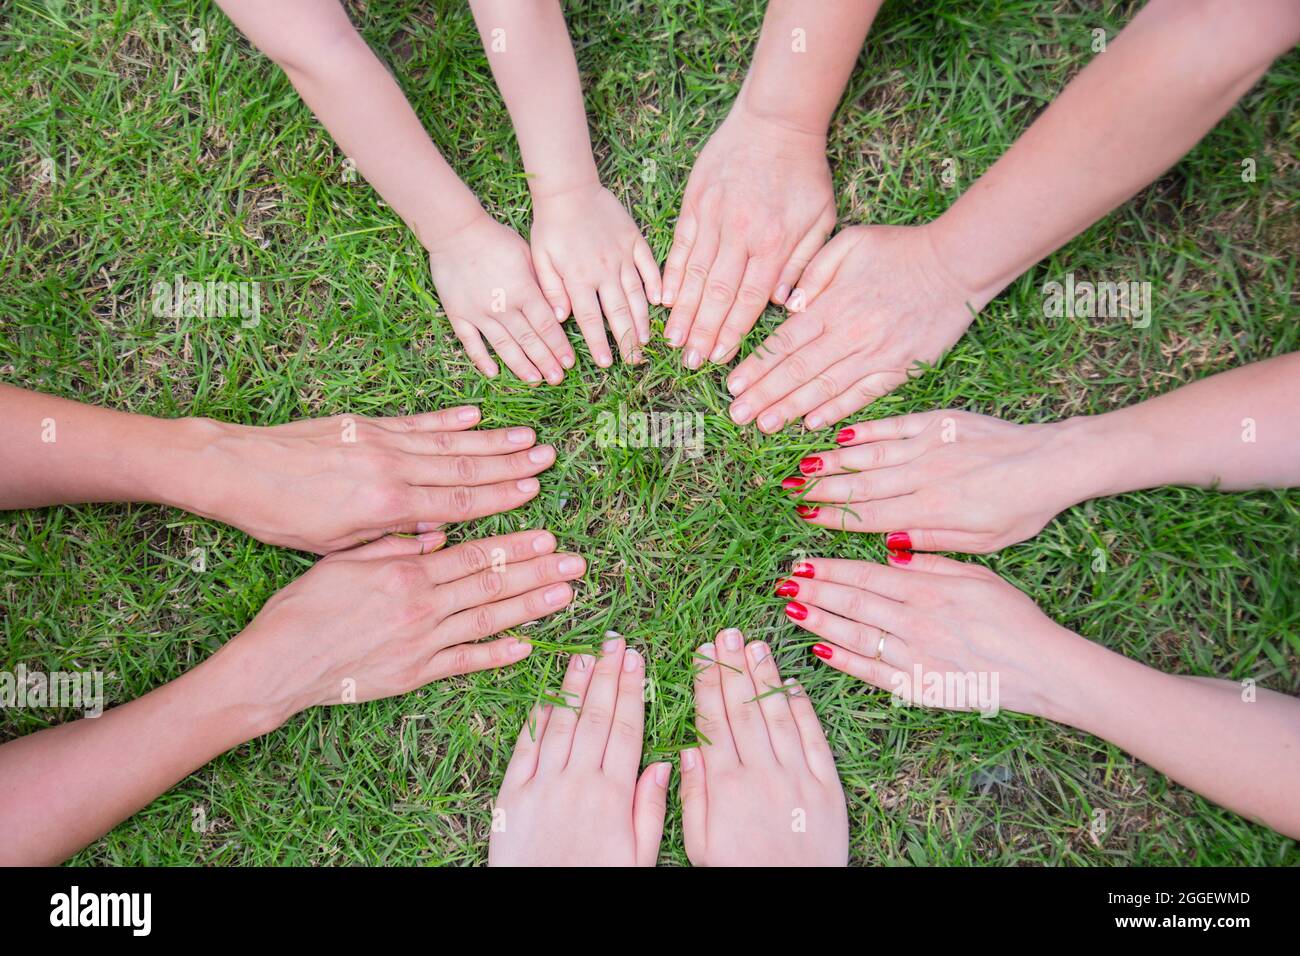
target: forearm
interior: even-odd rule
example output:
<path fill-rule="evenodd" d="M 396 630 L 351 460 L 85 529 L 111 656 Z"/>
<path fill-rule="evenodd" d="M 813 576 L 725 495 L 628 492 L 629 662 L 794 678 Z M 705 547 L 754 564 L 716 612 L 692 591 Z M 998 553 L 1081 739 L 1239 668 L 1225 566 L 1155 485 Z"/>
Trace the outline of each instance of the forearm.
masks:
<path fill-rule="evenodd" d="M 168 420 L 119 412 L 0 384 L 0 443 L 6 450 L 0 458 L 0 509 L 7 509 L 105 501 L 154 502 L 201 511 L 200 492 L 203 480 L 197 458 L 199 451 L 221 425 L 199 419 Z"/>
<path fill-rule="evenodd" d="M 484 214 L 481 205 L 440 154 L 391 75 L 352 26 L 337 0 L 280 0 L 272 5 L 259 0 L 218 0 L 222 8 L 248 38 L 282 68 L 303 99 L 361 173 L 414 232 L 425 248 L 434 246 Z"/>
<path fill-rule="evenodd" d="M 1300 353 L 1292 353 L 1211 376 L 1147 401 L 1098 416 L 1072 419 L 1059 425 L 1067 436 L 1073 464 L 1062 463 L 1060 470 L 1081 478 L 1077 500 L 1172 484 L 1236 490 L 1300 486 Z"/>
<path fill-rule="evenodd" d="M 153 801 L 189 774 L 222 753 L 276 727 L 287 716 L 266 703 L 270 696 L 259 694 L 265 679 L 229 646 L 182 677 L 130 703 L 111 709 L 98 718 L 85 718 L 16 739 L 0 746 L 0 849 L 0 865 L 51 865 L 62 861 Z"/>
<path fill-rule="evenodd" d="M 767 7 L 760 36 L 750 68 L 735 107 L 748 114 L 797 131 L 824 136 L 882 0 L 771 0 Z"/>
<path fill-rule="evenodd" d="M 575 56 L 558 0 L 472 0 L 471 7 L 494 76 L 512 119 L 533 196 L 551 196 L 598 182 Z"/>
<path fill-rule="evenodd" d="M 1273 59 L 1300 40 L 1300 7 L 1291 0 L 1260 0 L 1245 10 L 1233 0 L 1154 0 L 1072 81 L 1020 138 L 930 229 L 937 251 L 954 277 L 982 306 L 1020 274 L 1149 184 L 1197 143 L 1262 75 Z"/>
<path fill-rule="evenodd" d="M 1257 688 L 1249 695 L 1240 684 L 1165 674 L 1089 643 L 1088 658 L 1073 670 L 1072 683 L 1061 692 L 1054 718 L 1105 739 L 1206 798 L 1289 836 L 1300 837 L 1300 699 Z"/>

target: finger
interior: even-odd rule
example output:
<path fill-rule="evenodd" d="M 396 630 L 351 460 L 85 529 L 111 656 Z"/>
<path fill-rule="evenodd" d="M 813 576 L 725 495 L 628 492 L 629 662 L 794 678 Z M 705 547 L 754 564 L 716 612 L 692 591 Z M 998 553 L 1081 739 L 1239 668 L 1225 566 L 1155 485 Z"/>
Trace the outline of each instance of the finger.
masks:
<path fill-rule="evenodd" d="M 634 245 L 633 256 L 635 266 L 641 278 L 646 293 L 651 304 L 658 305 L 662 302 L 663 286 L 658 266 L 652 250 L 646 241 L 642 238 Z"/>
<path fill-rule="evenodd" d="M 792 678 L 787 678 L 784 683 L 788 693 L 787 698 L 800 738 L 805 760 L 814 774 L 822 781 L 840 783 L 832 751 L 812 704 L 800 685 Z"/>
<path fill-rule="evenodd" d="M 570 301 L 565 289 L 563 280 L 546 253 L 539 250 L 533 254 L 533 263 L 540 290 L 549 305 L 556 320 L 562 322 L 569 316 L 571 308 Z"/>
<path fill-rule="evenodd" d="M 855 446 L 898 439 L 910 439 L 923 434 L 931 425 L 945 417 L 951 417 L 957 413 L 953 410 L 938 410 L 921 413 L 915 413 L 872 420 L 866 420 L 855 422 L 839 431 L 835 440 L 841 446 Z"/>
<path fill-rule="evenodd" d="M 900 687 L 901 683 L 906 681 L 907 675 L 905 671 L 895 668 L 883 661 L 852 652 L 841 647 L 829 649 L 834 652 L 827 656 L 817 655 L 818 659 L 830 666 L 866 682 L 880 689 L 892 692 Z"/>
<path fill-rule="evenodd" d="M 436 586 L 434 593 L 438 605 L 451 613 L 481 606 L 545 587 L 558 582 L 575 580 L 585 573 L 586 561 L 576 554 L 558 553 L 532 558 L 516 563 L 495 564 L 478 573 Z"/>
<path fill-rule="evenodd" d="M 985 580 L 999 577 L 996 573 L 986 567 L 972 562 L 958 561 L 937 555 L 918 552 L 890 551 L 887 559 L 892 567 L 914 574 L 918 572 Z"/>
<path fill-rule="evenodd" d="M 823 659 L 828 659 L 837 647 L 871 658 L 879 658 L 890 666 L 903 670 L 911 669 L 913 661 L 911 651 L 906 642 L 892 631 L 870 624 L 866 624 L 833 614 L 828 614 L 820 619 L 815 633 L 826 640 L 830 645 L 819 643 L 812 647 L 813 654 Z"/>
<path fill-rule="evenodd" d="M 699 751 L 704 763 L 715 770 L 728 769 L 739 765 L 739 760 L 728 722 L 721 689 L 722 669 L 716 661 L 716 650 L 713 644 L 707 643 L 698 648 L 695 661 L 696 675 L 694 684 L 696 707 L 696 730 L 700 740 Z"/>
<path fill-rule="evenodd" d="M 776 304 L 786 306 L 793 312 L 801 311 L 807 306 L 807 302 L 796 302 L 792 308 L 789 303 L 789 295 L 800 283 L 803 275 L 811 261 L 824 246 L 835 225 L 835 216 L 833 208 L 827 212 L 799 242 L 780 271 L 772 301 Z"/>
<path fill-rule="evenodd" d="M 548 445 L 541 445 L 509 455 L 413 455 L 405 457 L 397 470 L 398 475 L 412 485 L 449 487 L 489 485 L 529 477 L 547 469 L 555 461 L 555 449 Z"/>
<path fill-rule="evenodd" d="M 743 649 L 743 636 L 739 630 L 732 628 L 719 632 L 715 641 L 718 662 L 721 669 L 721 686 L 727 719 L 741 764 L 761 766 L 775 762 L 775 756 L 757 699 L 757 692 L 749 672 Z"/>
<path fill-rule="evenodd" d="M 551 385 L 559 384 L 563 379 L 563 370 L 558 357 L 552 354 L 545 340 L 532 326 L 522 311 L 510 311 L 500 316 L 500 321 L 530 360 Z"/>
<path fill-rule="evenodd" d="M 489 378 L 495 378 L 499 372 L 498 367 L 491 357 L 477 328 L 470 323 L 459 319 L 449 319 L 453 331 L 462 345 L 471 361 L 482 374 Z"/>
<path fill-rule="evenodd" d="M 487 643 L 462 643 L 443 648 L 433 655 L 429 662 L 424 682 L 428 683 L 448 677 L 508 666 L 522 660 L 532 652 L 531 644 L 513 637 L 504 637 Z"/>
<path fill-rule="evenodd" d="M 818 319 L 804 315 L 799 315 L 788 319 L 779 326 L 730 373 L 727 382 L 728 391 L 738 399 L 732 406 L 731 415 L 734 422 L 741 418 L 746 422 L 753 416 L 740 410 L 749 404 L 739 399 L 748 388 L 778 366 L 786 357 L 809 345 L 821 335 L 823 327 Z"/>
<path fill-rule="evenodd" d="M 531 709 L 528 718 L 520 732 L 503 779 L 502 789 L 519 786 L 532 778 L 536 772 L 542 741 L 554 706 L 547 704 L 540 704 Z"/>
<path fill-rule="evenodd" d="M 475 426 L 481 420 L 481 413 L 476 406 L 456 406 L 456 407 L 409 415 L 372 418 L 368 421 L 388 431 L 399 433 L 447 433 L 462 432 Z"/>
<path fill-rule="evenodd" d="M 831 476 L 823 478 L 814 476 L 798 490 L 803 492 L 802 501 L 852 504 L 859 502 L 897 497 L 914 492 L 925 481 L 918 468 L 910 466 L 901 466 L 867 473 Z"/>
<path fill-rule="evenodd" d="M 786 305 L 790 311 L 797 312 L 807 308 L 831 284 L 840 266 L 861 238 L 857 231 L 846 231 L 839 234 L 824 245 L 803 270 L 798 285 L 792 290 Z"/>
<path fill-rule="evenodd" d="M 831 362 L 827 368 L 798 383 L 788 394 L 769 409 L 769 413 L 779 416 L 782 421 L 793 421 L 806 414 L 805 429 L 815 430 L 824 426 L 825 422 L 819 417 L 809 413 L 816 409 L 830 404 L 862 378 L 861 367 L 864 359 L 860 354 L 846 359 Z"/>
<path fill-rule="evenodd" d="M 591 678 L 596 659 L 590 654 L 575 654 L 570 657 L 569 663 L 559 694 L 560 703 L 554 706 L 545 737 L 542 742 L 538 760 L 538 772 L 552 772 L 561 770 L 567 765 L 579 716 Z"/>
<path fill-rule="evenodd" d="M 893 633 L 905 633 L 911 626 L 916 613 L 912 608 L 874 593 L 823 582 L 807 581 L 800 589 L 799 600 L 789 602 L 785 608 L 786 615 L 801 627 L 823 636 L 830 637 L 822 631 L 838 627 L 841 633 L 849 633 L 840 622 L 866 625 Z M 830 606 L 817 605 L 813 601 L 821 601 Z"/>
<path fill-rule="evenodd" d="M 651 867 L 657 863 L 666 813 L 666 796 L 671 773 L 671 764 L 662 762 L 653 764 L 645 769 L 636 785 L 633 807 L 633 820 L 636 860 L 638 866 Z"/>
<path fill-rule="evenodd" d="M 685 267 L 695 243 L 699 222 L 694 212 L 689 206 L 683 206 L 674 229 L 673 242 L 666 260 L 663 276 L 662 301 L 665 306 L 672 306 L 682 283 Z"/>
<path fill-rule="evenodd" d="M 645 346 L 650 341 L 649 305 L 640 275 L 633 262 L 626 262 L 621 269 L 621 284 L 631 310 L 638 346 Z M 639 362 L 641 358 L 641 349 L 634 346 L 632 350 L 634 358 Z"/>
<path fill-rule="evenodd" d="M 747 265 L 747 255 L 743 244 L 724 240 L 709 270 L 708 276 L 704 283 L 701 301 L 688 335 L 682 361 L 687 368 L 698 369 L 706 357 L 712 354 L 719 329 L 734 303 Z"/>
<path fill-rule="evenodd" d="M 485 319 L 481 321 L 480 330 L 506 366 L 522 381 L 528 383 L 538 383 L 543 380 L 542 375 L 528 358 L 523 350 L 503 325 L 494 319 Z"/>
<path fill-rule="evenodd" d="M 336 552 L 330 558 L 336 562 L 343 560 L 378 560 L 406 556 L 418 556 L 432 553 L 442 547 L 447 540 L 445 534 L 436 530 L 431 530 L 418 534 L 389 534 L 372 541 L 344 551 Z"/>
<path fill-rule="evenodd" d="M 752 328 L 765 307 L 777 278 L 777 265 L 771 258 L 752 258 L 747 264 L 736 298 L 719 331 L 710 358 L 711 363 L 721 364 L 729 361 L 739 348 L 741 342 Z"/>
<path fill-rule="evenodd" d="M 874 442 L 865 445 L 844 447 L 821 452 L 801 460 L 799 470 L 802 475 L 816 477 L 846 474 L 854 474 L 895 467 L 909 463 L 926 452 L 930 446 L 925 442 L 898 440 Z"/>
<path fill-rule="evenodd" d="M 915 526 L 922 517 L 927 517 L 922 501 L 913 493 L 894 498 L 852 502 L 848 504 L 819 503 L 799 506 L 796 510 L 799 516 L 809 523 L 841 531 L 868 532 L 886 532 L 897 528 Z"/>
<path fill-rule="evenodd" d="M 794 589 L 788 593 L 784 592 L 779 596 L 801 597 L 808 593 L 803 588 L 810 580 L 874 592 L 895 601 L 906 601 L 913 596 L 915 589 L 915 575 L 910 575 L 901 569 L 868 561 L 816 557 L 805 561 L 799 574 L 784 583 L 794 585 Z"/>
<path fill-rule="evenodd" d="M 401 445 L 408 452 L 419 455 L 478 456 L 502 455 L 519 452 L 532 446 L 537 437 L 530 427 L 519 427 L 459 432 L 417 432 L 402 436 Z"/>
<path fill-rule="evenodd" d="M 747 390 L 732 408 L 732 417 L 735 422 L 737 409 L 745 405 L 749 416 L 755 419 L 760 430 L 767 434 L 779 432 L 795 416 L 785 412 L 791 405 L 782 400 L 809 382 L 819 379 L 837 361 L 842 349 L 826 336 L 810 345 L 794 352 Z"/>
<path fill-rule="evenodd" d="M 699 751 L 695 746 L 680 751 L 681 777 L 679 787 L 682 812 L 683 839 L 688 858 L 692 864 L 698 866 L 704 863 L 707 844 L 707 784 L 705 767 Z"/>
<path fill-rule="evenodd" d="M 684 276 L 665 327 L 665 337 L 671 346 L 679 347 L 685 344 L 699 309 L 719 246 L 719 233 L 716 223 L 708 223 L 703 226 L 686 264 Z"/>
<path fill-rule="evenodd" d="M 411 512 L 414 520 L 460 522 L 512 510 L 535 498 L 541 488 L 536 478 L 525 478 L 519 480 L 476 486 L 433 487 L 413 486 L 408 489 L 412 496 Z"/>
<path fill-rule="evenodd" d="M 614 705 L 613 720 L 601 765 L 608 776 L 617 781 L 634 779 L 641 760 L 643 745 L 644 707 L 644 684 L 645 670 L 642 656 L 635 649 L 626 648 L 622 658 L 622 669 L 617 679 L 617 693 Z"/>
<path fill-rule="evenodd" d="M 602 763 L 613 723 L 618 687 L 625 647 L 623 639 L 610 632 L 601 647 L 601 653 L 595 665 L 575 731 L 568 767 L 598 769 Z"/>
<path fill-rule="evenodd" d="M 764 642 L 751 642 L 745 649 L 745 655 L 751 678 L 756 689 L 759 705 L 773 750 L 779 763 L 786 767 L 796 768 L 803 765 L 802 748 L 787 697 L 769 647 Z"/>
<path fill-rule="evenodd" d="M 522 310 L 534 332 L 540 336 L 549 351 L 559 362 L 564 369 L 572 369 L 576 361 L 575 354 L 560 322 L 554 315 L 554 311 L 545 298 L 535 293 L 526 301 Z"/>
<path fill-rule="evenodd" d="M 548 530 L 524 531 L 501 536 L 492 536 L 459 544 L 433 555 L 423 566 L 430 583 L 441 584 L 475 575 L 494 566 L 500 567 L 507 563 L 517 562 L 552 553 L 557 545 L 555 537 Z"/>
<path fill-rule="evenodd" d="M 807 414 L 804 424 L 807 429 L 816 430 L 855 414 L 868 406 L 877 399 L 887 394 L 908 381 L 909 375 L 903 370 L 875 371 L 857 380 L 828 402 L 813 409 Z"/>
<path fill-rule="evenodd" d="M 438 639 L 448 646 L 476 641 L 513 627 L 539 620 L 567 606 L 573 599 L 573 589 L 566 583 L 559 583 L 498 602 L 467 609 L 445 619 L 440 629 L 445 633 Z"/>
<path fill-rule="evenodd" d="M 610 281 L 601 285 L 598 291 L 600 303 L 621 358 L 625 364 L 632 364 L 633 352 L 637 343 L 637 335 L 630 306 L 622 289 L 616 282 Z"/>
<path fill-rule="evenodd" d="M 1002 537 L 983 532 L 975 532 L 956 530 L 913 528 L 896 533 L 906 534 L 914 549 L 918 551 L 944 551 L 974 554 L 986 554 L 995 552 L 1015 541 L 1009 541 Z M 949 515 L 947 521 L 951 522 L 953 517 Z"/>
<path fill-rule="evenodd" d="M 612 366 L 613 359 L 605 333 L 599 302 L 596 291 L 593 287 L 576 283 L 566 285 L 572 303 L 577 322 L 594 360 L 602 369 Z"/>

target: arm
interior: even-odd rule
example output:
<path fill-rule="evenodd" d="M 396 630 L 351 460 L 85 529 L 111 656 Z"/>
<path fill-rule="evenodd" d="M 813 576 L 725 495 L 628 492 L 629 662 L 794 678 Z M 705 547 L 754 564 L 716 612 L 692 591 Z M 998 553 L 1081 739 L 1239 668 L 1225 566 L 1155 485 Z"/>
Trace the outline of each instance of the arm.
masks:
<path fill-rule="evenodd" d="M 325 559 L 275 596 L 241 634 L 189 673 L 137 700 L 92 717 L 46 729 L 0 746 L 0 865 L 56 863 L 90 843 L 219 754 L 274 729 L 307 707 L 372 700 L 402 694 L 445 677 L 516 663 L 528 655 L 531 646 L 510 636 L 479 644 L 479 640 L 559 611 L 573 599 L 569 582 L 583 575 L 586 563 L 576 555 L 554 554 L 555 537 L 547 532 L 530 531 L 473 542 L 438 552 L 446 537 L 435 531 L 416 538 L 389 538 Z"/>
<path fill-rule="evenodd" d="M 220 7 L 254 44 L 283 69 L 303 99 L 364 176 L 412 230 L 430 255 L 430 265 L 443 307 L 456 334 L 479 370 L 491 378 L 498 372 L 483 343 L 485 337 L 509 367 L 524 381 L 559 383 L 573 355 L 538 289 L 525 246 L 517 234 L 492 220 L 440 154 L 391 75 L 359 35 L 337 0 L 219 0 Z"/>
<path fill-rule="evenodd" d="M 574 314 L 596 364 L 606 368 L 614 361 L 603 326 L 607 322 L 623 362 L 637 364 L 643 360 L 642 347 L 650 341 L 649 303 L 660 301 L 660 277 L 653 253 L 625 208 L 600 182 L 592 151 L 576 60 L 558 0 L 473 0 L 471 6 L 494 76 L 510 114 L 521 149 L 533 202 L 534 216 L 531 238 L 533 262 L 541 287 L 558 320 Z"/>
<path fill-rule="evenodd" d="M 538 494 L 536 475 L 554 463 L 554 448 L 534 445 L 535 433 L 527 428 L 472 431 L 480 416 L 477 408 L 463 407 L 399 418 L 332 417 L 269 427 L 243 426 L 196 418 L 169 420 L 118 412 L 0 384 L 0 509 L 105 501 L 155 502 L 231 524 L 268 543 L 322 553 L 348 548 L 391 532 L 418 533 L 446 523 L 490 515 L 520 506 Z"/>

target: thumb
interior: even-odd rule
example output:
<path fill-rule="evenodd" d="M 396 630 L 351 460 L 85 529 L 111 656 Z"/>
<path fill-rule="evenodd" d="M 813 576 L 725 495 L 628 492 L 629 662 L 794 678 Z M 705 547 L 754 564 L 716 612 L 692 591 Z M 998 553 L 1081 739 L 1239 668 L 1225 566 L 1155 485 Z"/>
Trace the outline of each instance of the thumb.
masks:
<path fill-rule="evenodd" d="M 666 811 L 666 794 L 672 766 L 665 761 L 648 766 L 638 780 L 634 797 L 633 822 L 637 866 L 653 867 L 658 858 Z"/>

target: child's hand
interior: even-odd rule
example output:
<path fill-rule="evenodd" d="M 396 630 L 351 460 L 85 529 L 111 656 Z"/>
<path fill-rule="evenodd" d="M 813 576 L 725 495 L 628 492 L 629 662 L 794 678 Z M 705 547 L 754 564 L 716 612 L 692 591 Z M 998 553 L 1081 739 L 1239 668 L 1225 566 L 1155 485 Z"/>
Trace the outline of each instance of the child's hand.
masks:
<path fill-rule="evenodd" d="M 527 244 L 516 232 L 484 215 L 429 247 L 431 272 L 442 306 L 456 334 L 476 367 L 489 378 L 497 376 L 498 369 L 484 344 L 485 338 L 502 360 L 523 382 L 558 384 L 563 378 L 563 369 L 572 367 L 576 358 L 553 311 L 539 290 Z"/>
<path fill-rule="evenodd" d="M 559 318 L 574 313 L 596 364 L 607 368 L 613 361 L 601 320 L 602 310 L 625 363 L 641 362 L 641 347 L 649 341 L 648 302 L 660 303 L 660 276 L 654 255 L 629 214 L 611 193 L 596 183 L 586 187 L 534 199 L 535 218 L 531 238 L 533 261 L 544 294 Z"/>

